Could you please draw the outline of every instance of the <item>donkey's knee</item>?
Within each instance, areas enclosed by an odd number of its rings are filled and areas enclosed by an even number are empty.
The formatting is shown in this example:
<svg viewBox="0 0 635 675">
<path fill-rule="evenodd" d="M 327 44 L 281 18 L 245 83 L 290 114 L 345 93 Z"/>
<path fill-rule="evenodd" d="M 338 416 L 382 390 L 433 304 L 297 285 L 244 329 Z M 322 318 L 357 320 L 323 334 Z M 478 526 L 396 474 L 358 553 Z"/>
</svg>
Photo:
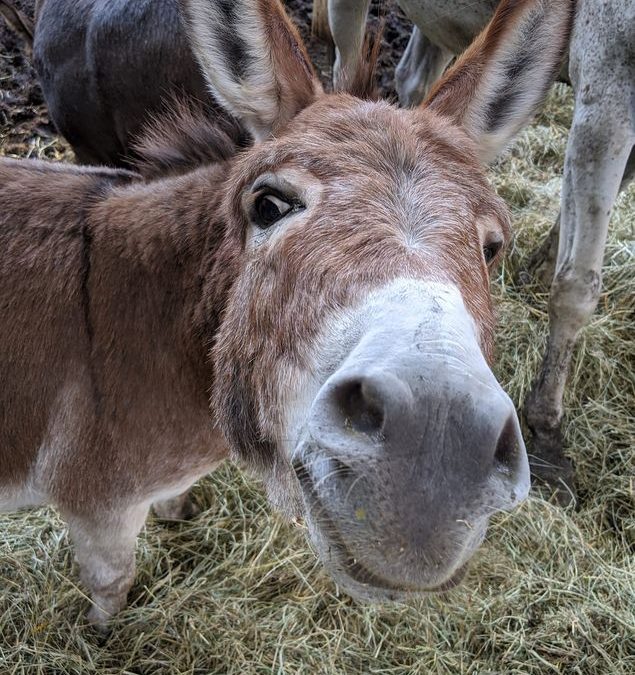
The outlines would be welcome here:
<svg viewBox="0 0 635 675">
<path fill-rule="evenodd" d="M 601 274 L 599 270 L 590 268 L 579 269 L 569 264 L 556 271 L 551 287 L 549 306 L 549 312 L 552 329 L 561 331 L 566 330 L 570 339 L 575 339 L 580 329 L 584 327 L 597 306 L 601 289 Z"/>
<path fill-rule="evenodd" d="M 413 107 L 420 104 L 436 80 L 440 77 L 453 55 L 434 44 L 415 26 L 405 51 L 395 71 L 395 84 L 400 104 L 404 107 Z"/>
<path fill-rule="evenodd" d="M 90 623 L 98 627 L 104 627 L 109 619 L 123 609 L 127 603 L 127 596 L 134 579 L 135 570 L 134 549 L 113 564 L 109 561 L 92 559 L 80 564 L 80 577 L 83 583 L 90 591 L 92 605 L 87 614 L 87 618 Z"/>
<path fill-rule="evenodd" d="M 547 350 L 540 373 L 527 399 L 525 406 L 526 419 L 535 436 L 552 436 L 553 440 L 548 444 L 553 452 L 556 445 L 561 443 L 559 430 L 562 414 L 562 396 L 567 379 L 570 361 L 579 332 L 585 326 L 596 307 L 600 295 L 601 279 L 599 271 L 591 269 L 579 270 L 571 265 L 567 265 L 557 270 L 552 284 L 549 302 L 550 334 Z"/>
<path fill-rule="evenodd" d="M 147 506 L 142 506 L 117 514 L 108 513 L 103 516 L 79 517 L 73 516 L 69 518 L 70 531 L 76 550 L 76 557 L 79 567 L 80 577 L 90 594 L 92 606 L 88 613 L 88 621 L 100 628 L 104 628 L 108 619 L 122 609 L 126 604 L 128 592 L 133 582 L 135 573 L 135 543 L 148 511 Z"/>
</svg>

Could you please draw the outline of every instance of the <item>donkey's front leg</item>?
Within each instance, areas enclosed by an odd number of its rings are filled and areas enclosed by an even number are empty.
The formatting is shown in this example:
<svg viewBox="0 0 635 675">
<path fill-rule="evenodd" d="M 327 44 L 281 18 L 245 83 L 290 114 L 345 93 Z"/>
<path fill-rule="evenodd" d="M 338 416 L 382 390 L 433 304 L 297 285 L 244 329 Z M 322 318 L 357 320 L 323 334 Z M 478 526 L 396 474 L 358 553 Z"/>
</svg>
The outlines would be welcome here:
<svg viewBox="0 0 635 675">
<path fill-rule="evenodd" d="M 549 287 L 554 278 L 557 258 L 561 216 L 559 212 L 554 224 L 542 242 L 529 256 L 526 265 L 519 271 L 517 280 L 520 285 L 528 284 L 537 281 L 545 287 Z M 635 175 L 635 148 L 631 152 L 620 187 L 620 191 L 624 190 L 633 179 Z"/>
<path fill-rule="evenodd" d="M 328 9 L 329 25 L 335 48 L 335 61 L 333 69 L 333 82 L 335 89 L 346 85 L 347 78 L 352 78 L 357 70 L 362 53 L 361 47 L 363 43 L 366 29 L 366 21 L 370 0 L 328 0 Z"/>
<path fill-rule="evenodd" d="M 421 31 L 418 27 L 414 26 L 409 42 L 395 71 L 395 82 L 400 104 L 404 107 L 412 107 L 419 105 L 434 83 L 443 73 L 445 69 L 452 59 L 454 54 L 432 43 Z"/>
<path fill-rule="evenodd" d="M 579 333 L 596 307 L 601 289 L 601 269 L 609 219 L 635 138 L 629 122 L 630 116 L 628 95 L 629 83 L 613 80 L 609 97 L 604 83 L 612 81 L 610 72 L 600 77 L 594 72 L 594 82 L 581 82 L 577 89 L 575 113 L 566 156 L 562 200 L 560 241 L 555 275 L 551 288 L 549 312 L 551 330 L 546 354 L 541 371 L 525 404 L 526 419 L 534 437 L 533 474 L 555 484 L 564 482 L 569 490 L 572 485 L 571 465 L 562 452 L 561 420 L 563 394 L 573 350 Z"/>
<path fill-rule="evenodd" d="M 147 504 L 142 504 L 120 511 L 90 514 L 90 516 L 81 516 L 73 515 L 67 518 L 69 525 L 71 537 L 75 545 L 81 580 L 89 591 L 93 605 L 88 614 L 89 621 L 99 628 L 104 629 L 107 620 L 125 606 L 128 591 L 132 584 L 135 572 L 135 544 L 137 536 L 145 521 L 149 508 Z"/>
</svg>

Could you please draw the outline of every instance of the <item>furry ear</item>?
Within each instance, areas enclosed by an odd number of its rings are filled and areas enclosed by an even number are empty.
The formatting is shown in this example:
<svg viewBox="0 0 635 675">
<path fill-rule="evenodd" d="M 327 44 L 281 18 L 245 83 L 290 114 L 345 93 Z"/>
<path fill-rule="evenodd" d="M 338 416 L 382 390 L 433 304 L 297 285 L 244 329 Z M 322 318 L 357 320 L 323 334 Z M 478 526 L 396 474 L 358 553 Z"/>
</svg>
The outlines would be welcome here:
<svg viewBox="0 0 635 675">
<path fill-rule="evenodd" d="M 502 0 L 489 24 L 434 88 L 423 105 L 462 126 L 478 143 L 482 160 L 488 162 L 494 159 L 514 136 L 530 119 L 542 101 L 559 71 L 569 40 L 575 8 L 575 0 Z"/>
<path fill-rule="evenodd" d="M 189 29 L 190 42 L 213 94 L 224 107 L 244 124 L 256 140 L 262 140 L 278 132 L 301 110 L 311 104 L 323 90 L 313 70 L 304 45 L 297 31 L 286 14 L 279 0 L 183 0 L 184 12 Z"/>
</svg>

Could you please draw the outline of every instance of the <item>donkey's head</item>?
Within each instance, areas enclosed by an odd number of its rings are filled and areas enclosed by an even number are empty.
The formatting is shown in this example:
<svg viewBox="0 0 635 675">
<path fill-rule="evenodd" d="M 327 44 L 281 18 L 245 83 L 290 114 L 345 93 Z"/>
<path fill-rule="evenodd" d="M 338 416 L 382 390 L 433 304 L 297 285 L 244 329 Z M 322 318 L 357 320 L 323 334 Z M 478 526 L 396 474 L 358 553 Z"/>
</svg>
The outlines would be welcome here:
<svg viewBox="0 0 635 675">
<path fill-rule="evenodd" d="M 508 239 L 508 212 L 488 183 L 482 163 L 494 157 L 533 112 L 558 69 L 572 14 L 572 0 L 505 0 L 484 33 L 439 84 L 422 109 L 408 111 L 342 94 L 325 95 L 313 72 L 302 43 L 277 0 L 187 0 L 186 7 L 195 51 L 216 97 L 249 128 L 257 143 L 235 162 L 225 202 L 229 244 L 243 252 L 213 354 L 216 374 L 214 404 L 234 454 L 263 474 L 275 500 L 297 506 L 306 519 L 312 541 L 334 578 L 351 594 L 371 598 L 397 598 L 409 593 L 444 589 L 454 584 L 481 540 L 491 513 L 516 506 L 529 490 L 528 463 L 514 407 L 490 371 L 494 325 L 488 277 Z"/>
</svg>

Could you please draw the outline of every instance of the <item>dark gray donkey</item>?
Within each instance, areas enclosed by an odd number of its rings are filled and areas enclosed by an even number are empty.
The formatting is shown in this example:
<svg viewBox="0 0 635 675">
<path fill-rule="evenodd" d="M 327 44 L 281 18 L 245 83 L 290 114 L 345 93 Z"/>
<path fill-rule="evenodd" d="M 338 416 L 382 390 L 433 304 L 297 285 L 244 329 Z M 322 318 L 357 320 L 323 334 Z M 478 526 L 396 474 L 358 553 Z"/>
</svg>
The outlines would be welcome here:
<svg viewBox="0 0 635 675">
<path fill-rule="evenodd" d="M 126 166 L 136 154 L 132 143 L 148 120 L 162 111 L 165 99 L 186 94 L 203 102 L 215 114 L 221 114 L 208 91 L 184 32 L 177 0 L 111 0 L 104 2 L 97 0 L 36 0 L 34 27 L 12 0 L 0 0 L 0 12 L 33 53 L 34 63 L 52 119 L 58 130 L 70 142 L 79 163 Z"/>
</svg>

